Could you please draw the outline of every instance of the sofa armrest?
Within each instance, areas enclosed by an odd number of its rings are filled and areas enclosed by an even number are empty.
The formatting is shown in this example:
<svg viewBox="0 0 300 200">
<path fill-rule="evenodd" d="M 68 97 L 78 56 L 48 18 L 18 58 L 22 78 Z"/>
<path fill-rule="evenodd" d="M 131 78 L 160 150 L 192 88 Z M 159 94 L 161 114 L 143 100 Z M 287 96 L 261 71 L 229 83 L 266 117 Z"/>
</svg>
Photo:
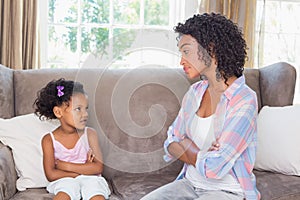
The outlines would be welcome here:
<svg viewBox="0 0 300 200">
<path fill-rule="evenodd" d="M 0 64 L 0 117 L 5 119 L 10 118 L 14 116 L 14 87 L 13 70 Z"/>
<path fill-rule="evenodd" d="M 0 195 L 1 199 L 10 199 L 16 192 L 16 186 L 17 176 L 13 159 L 12 153 L 9 147 L 4 145 L 0 141 Z"/>
</svg>

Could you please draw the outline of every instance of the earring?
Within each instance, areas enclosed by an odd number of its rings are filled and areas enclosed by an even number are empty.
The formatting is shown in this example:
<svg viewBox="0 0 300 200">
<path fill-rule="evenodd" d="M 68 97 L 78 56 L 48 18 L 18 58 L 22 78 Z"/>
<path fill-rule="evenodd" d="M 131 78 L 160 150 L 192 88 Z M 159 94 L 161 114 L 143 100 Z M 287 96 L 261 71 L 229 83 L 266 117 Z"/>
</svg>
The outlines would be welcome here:
<svg viewBox="0 0 300 200">
<path fill-rule="evenodd" d="M 217 81 L 220 81 L 222 78 L 222 76 L 219 70 L 217 68 L 216 70 L 216 77 Z"/>
</svg>

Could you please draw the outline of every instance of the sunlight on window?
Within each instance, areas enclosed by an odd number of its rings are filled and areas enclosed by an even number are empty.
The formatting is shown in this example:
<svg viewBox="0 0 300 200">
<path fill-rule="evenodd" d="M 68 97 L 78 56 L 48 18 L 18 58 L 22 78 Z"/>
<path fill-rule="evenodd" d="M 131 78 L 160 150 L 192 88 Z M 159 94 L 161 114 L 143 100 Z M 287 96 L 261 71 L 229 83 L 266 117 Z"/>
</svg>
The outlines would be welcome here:
<svg viewBox="0 0 300 200">
<path fill-rule="evenodd" d="M 181 0 L 86 0 L 49 0 L 45 7 L 48 11 L 47 18 L 47 37 L 44 46 L 48 49 L 41 54 L 46 58 L 42 58 L 48 68 L 72 68 L 82 66 L 91 53 L 100 57 L 106 56 L 111 60 L 117 63 L 113 66 L 132 66 L 129 62 L 137 63 L 130 58 L 129 51 L 136 51 L 131 49 L 137 39 L 133 33 L 139 30 L 166 30 L 173 31 L 174 24 L 178 22 L 178 16 L 182 16 L 178 10 L 185 3 Z M 153 48 L 149 53 L 153 53 L 153 58 L 148 60 L 164 60 L 165 56 L 158 57 L 164 53 L 157 54 L 153 51 L 156 45 L 154 40 Z M 134 56 L 137 59 L 146 59 L 145 53 L 139 44 L 142 55 Z M 147 60 L 142 60 L 141 63 L 145 63 Z M 170 49 L 167 45 L 164 49 Z M 177 43 L 174 39 L 173 43 Z M 143 49 L 150 48 L 148 46 Z"/>
<path fill-rule="evenodd" d="M 298 81 L 300 77 L 300 30 L 300 1 L 290 0 L 258 0 L 257 5 L 256 41 L 257 48 L 258 50 L 255 55 L 256 59 L 256 66 L 260 67 L 272 64 L 276 62 L 286 62 L 296 67 L 298 77 Z M 298 82 L 295 93 L 295 102 L 300 103 L 300 87 Z M 263 13 L 263 11 L 265 5 L 265 9 Z"/>
<path fill-rule="evenodd" d="M 113 48 L 109 48 L 109 47 L 102 52 L 95 52 L 91 54 L 93 55 L 88 55 L 87 60 L 83 63 L 82 67 L 95 67 L 102 66 L 100 67 L 121 68 L 133 68 L 149 66 L 170 67 L 180 67 L 180 60 L 178 48 L 176 44 L 176 35 L 173 31 L 167 30 L 139 29 L 133 30 L 129 30 L 117 29 L 113 38 L 111 39 L 114 44 Z"/>
</svg>

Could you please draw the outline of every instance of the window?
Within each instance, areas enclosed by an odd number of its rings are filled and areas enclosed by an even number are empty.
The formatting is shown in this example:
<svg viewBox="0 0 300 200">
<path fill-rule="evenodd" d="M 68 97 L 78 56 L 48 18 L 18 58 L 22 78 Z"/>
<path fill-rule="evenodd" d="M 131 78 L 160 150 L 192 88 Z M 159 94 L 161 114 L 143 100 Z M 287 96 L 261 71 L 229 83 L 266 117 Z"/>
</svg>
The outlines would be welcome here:
<svg viewBox="0 0 300 200">
<path fill-rule="evenodd" d="M 300 65 L 300 57 L 298 56 L 300 52 L 300 1 L 296 0 L 266 0 L 264 5 L 264 0 L 258 0 L 257 5 L 257 38 L 260 38 L 259 42 L 261 43 L 259 62 L 259 66 L 270 64 L 279 61 L 284 61 Z M 262 34 L 258 35 L 260 30 Z M 263 29 L 259 29 L 264 25 Z M 265 18 L 263 21 L 263 17 Z"/>
<path fill-rule="evenodd" d="M 282 61 L 287 62 L 295 66 L 298 71 L 300 68 L 300 0 L 257 0 L 257 12 L 256 35 L 257 40 L 256 43 L 258 51 L 256 53 L 256 66 L 264 66 L 278 62 Z M 300 102 L 300 88 L 298 82 L 295 93 L 296 95 L 294 100 Z M 298 80 L 299 78 L 299 70 L 298 72 Z"/>
<path fill-rule="evenodd" d="M 48 68 L 81 67 L 91 54 L 95 55 L 99 58 L 104 60 L 104 58 L 114 62 L 115 67 L 126 66 L 132 57 L 137 58 L 143 57 L 143 61 L 147 60 L 145 51 L 149 51 L 154 55 L 162 55 L 155 50 L 147 48 L 137 53 L 140 44 L 124 56 L 124 51 L 132 46 L 139 36 L 147 40 L 147 35 L 157 35 L 158 39 L 163 35 L 170 39 L 167 32 L 173 32 L 173 28 L 178 22 L 183 20 L 186 8 L 184 0 L 49 0 L 47 1 L 41 1 L 41 32 L 42 50 L 41 54 L 42 62 L 42 66 Z M 172 40 L 172 44 L 176 46 L 176 41 Z M 140 30 L 145 30 L 142 34 Z M 153 61 L 153 57 L 148 59 Z M 140 40 L 142 43 L 147 41 Z M 164 50 L 162 52 L 168 52 Z"/>
</svg>

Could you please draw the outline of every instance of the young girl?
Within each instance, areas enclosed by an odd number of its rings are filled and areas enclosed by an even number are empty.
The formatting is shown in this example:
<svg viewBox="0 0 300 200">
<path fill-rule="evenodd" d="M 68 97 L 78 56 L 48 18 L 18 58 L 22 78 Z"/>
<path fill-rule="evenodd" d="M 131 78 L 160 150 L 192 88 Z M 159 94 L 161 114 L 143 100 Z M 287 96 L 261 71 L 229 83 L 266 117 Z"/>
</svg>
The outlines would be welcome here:
<svg viewBox="0 0 300 200">
<path fill-rule="evenodd" d="M 95 130 L 86 126 L 88 117 L 88 99 L 81 83 L 76 82 L 63 79 L 50 82 L 38 92 L 38 96 L 34 103 L 35 107 L 35 113 L 41 118 L 50 119 L 58 119 L 60 122 L 60 126 L 52 132 L 45 135 L 42 139 L 43 159 L 43 163 L 45 174 L 50 183 L 47 187 L 48 192 L 55 194 L 54 200 L 66 200 L 68 199 L 77 200 L 81 199 L 86 200 L 90 199 L 93 200 L 108 199 L 110 192 L 107 182 L 101 175 L 103 168 L 101 151 L 99 146 L 97 134 Z"/>
</svg>

